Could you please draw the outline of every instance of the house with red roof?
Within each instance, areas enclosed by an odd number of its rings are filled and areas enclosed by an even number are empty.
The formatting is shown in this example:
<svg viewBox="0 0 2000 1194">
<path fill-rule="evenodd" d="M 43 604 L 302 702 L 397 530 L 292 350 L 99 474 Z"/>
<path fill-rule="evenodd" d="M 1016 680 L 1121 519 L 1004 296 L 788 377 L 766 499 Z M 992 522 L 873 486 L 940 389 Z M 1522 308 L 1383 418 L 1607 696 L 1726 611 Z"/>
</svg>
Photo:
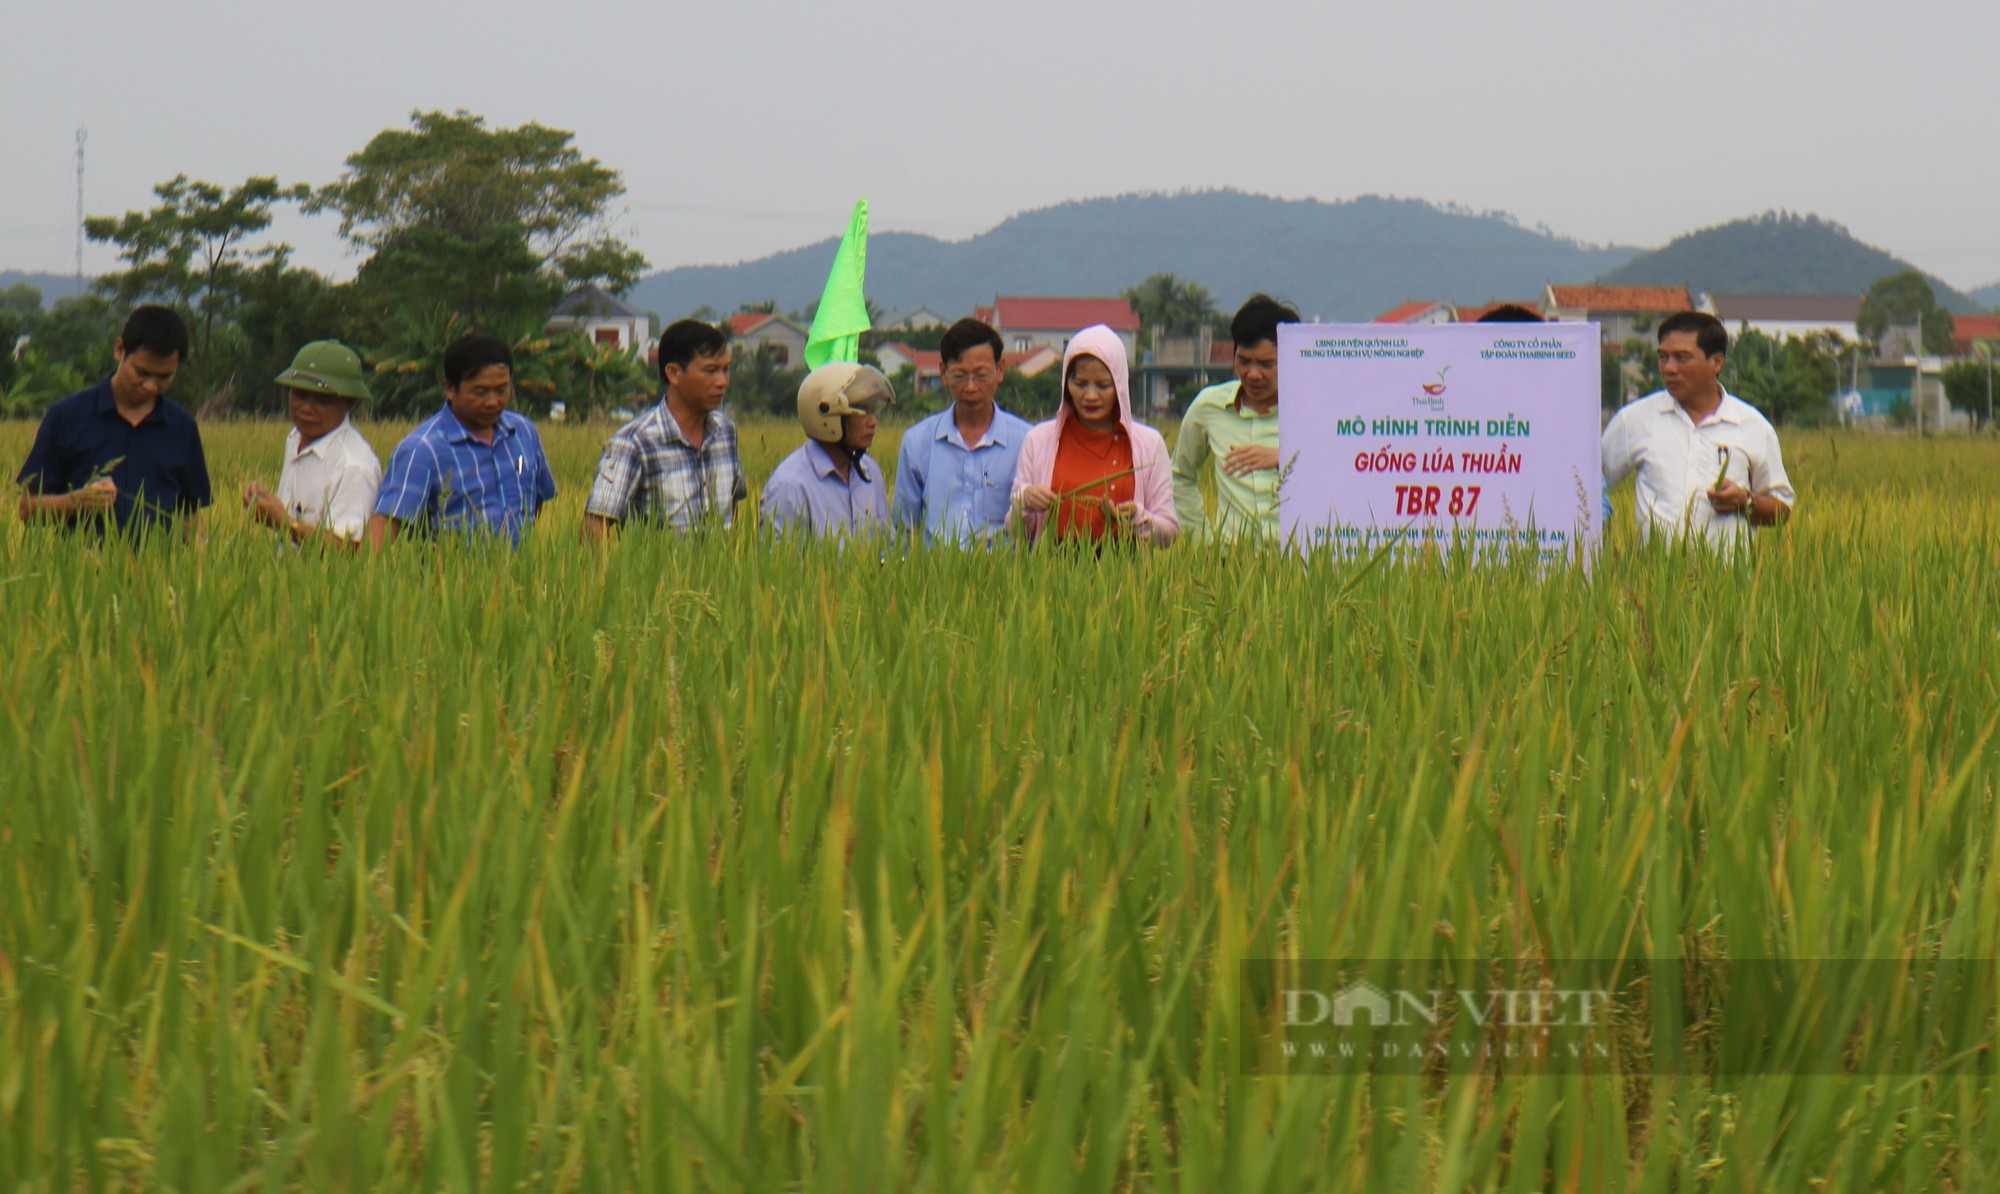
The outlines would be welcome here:
<svg viewBox="0 0 2000 1194">
<path fill-rule="evenodd" d="M 1519 306 L 1531 311 L 1538 310 L 1539 300 L 1522 301 L 1516 300 L 1494 301 L 1478 305 L 1454 305 L 1443 301 L 1415 300 L 1400 305 L 1375 317 L 1371 322 L 1379 324 L 1424 324 L 1475 323 L 1491 311 L 1504 306 Z"/>
<path fill-rule="evenodd" d="M 767 347 L 771 349 L 777 365 L 787 367 L 802 364 L 810 329 L 785 316 L 771 313 L 742 312 L 728 318 L 725 322 L 730 335 L 731 359 L 734 360 Z"/>
<path fill-rule="evenodd" d="M 998 296 L 991 306 L 978 307 L 974 315 L 1000 332 L 1006 352 L 1025 353 L 1041 347 L 1053 347 L 1059 354 L 1079 329 L 1104 323 L 1119 336 L 1133 365 L 1138 363 L 1137 340 L 1140 324 L 1138 317 L 1128 301 L 1121 297 L 1064 297 Z"/>
<path fill-rule="evenodd" d="M 1545 289 L 1540 306 L 1545 319 L 1569 322 L 1592 322 L 1600 324 L 1602 342 L 1621 346 L 1626 339 L 1640 335 L 1665 316 L 1694 308 L 1687 287 L 1574 286 L 1549 284 Z"/>
<path fill-rule="evenodd" d="M 942 360 L 940 351 L 914 348 L 900 341 L 879 345 L 875 351 L 882 371 L 893 379 L 905 368 L 913 370 L 915 390 L 919 393 L 934 392 L 942 389 Z M 1003 372 L 1012 372 L 1024 377 L 1033 377 L 1060 364 L 1061 352 L 1051 347 L 1045 346 L 1025 352 L 1004 352 L 1001 361 Z"/>
<path fill-rule="evenodd" d="M 1963 357 L 1974 355 L 1974 341 L 1986 341 L 1991 345 L 1996 356 L 2000 356 L 2000 315 L 1954 315 L 1953 336 L 1954 354 Z"/>
<path fill-rule="evenodd" d="M 1531 312 L 1539 312 L 1539 300 L 1502 300 L 1471 306 L 1458 306 L 1455 310 L 1457 321 L 1461 323 L 1476 323 L 1493 311 L 1502 307 L 1518 307 Z"/>
<path fill-rule="evenodd" d="M 1455 309 L 1448 302 L 1429 300 L 1414 300 L 1399 305 L 1375 317 L 1371 322 L 1379 324 L 1442 324 L 1454 322 L 1456 318 Z"/>
</svg>

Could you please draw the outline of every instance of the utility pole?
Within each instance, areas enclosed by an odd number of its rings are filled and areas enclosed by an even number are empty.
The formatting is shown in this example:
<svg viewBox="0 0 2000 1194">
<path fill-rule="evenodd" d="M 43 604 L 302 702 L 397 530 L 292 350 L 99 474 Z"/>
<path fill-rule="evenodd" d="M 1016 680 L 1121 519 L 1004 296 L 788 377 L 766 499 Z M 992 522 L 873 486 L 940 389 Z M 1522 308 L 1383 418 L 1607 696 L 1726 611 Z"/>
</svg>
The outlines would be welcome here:
<svg viewBox="0 0 2000 1194">
<path fill-rule="evenodd" d="M 1912 407 L 1916 422 L 1916 434 L 1920 439 L 1923 435 L 1923 420 L 1921 398 L 1921 389 L 1923 358 L 1923 321 L 1921 311 L 1916 313 L 1916 332 L 1914 346 L 1914 366 L 1912 378 Z"/>
<path fill-rule="evenodd" d="M 1990 341 L 1980 340 L 1974 342 L 1974 346 L 1985 365 L 1985 375 L 1987 415 L 1987 427 L 1990 431 L 1993 427 L 1993 386 L 1994 364 L 1993 346 Z"/>
<path fill-rule="evenodd" d="M 76 198 L 75 280 L 78 294 L 82 294 L 84 286 L 83 255 L 85 236 L 85 213 L 84 192 L 86 128 L 80 126 L 75 133 Z"/>
</svg>

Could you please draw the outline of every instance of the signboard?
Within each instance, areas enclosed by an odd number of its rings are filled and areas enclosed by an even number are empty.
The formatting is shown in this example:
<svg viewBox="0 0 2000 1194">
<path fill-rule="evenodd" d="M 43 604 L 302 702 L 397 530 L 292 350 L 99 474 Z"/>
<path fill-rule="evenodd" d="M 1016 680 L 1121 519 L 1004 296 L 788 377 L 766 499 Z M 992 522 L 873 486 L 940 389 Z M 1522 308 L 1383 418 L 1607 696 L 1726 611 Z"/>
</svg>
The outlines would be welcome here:
<svg viewBox="0 0 2000 1194">
<path fill-rule="evenodd" d="M 1399 549 L 1466 544 L 1480 557 L 1509 555 L 1523 548 L 1555 560 L 1594 545 L 1601 523 L 1599 328 L 1593 324 L 1477 323 L 1433 325 L 1281 325 L 1279 329 L 1280 454 L 1286 468 L 1280 510 L 1282 534 L 1302 550 L 1318 546 L 1369 554 L 1393 540 Z"/>
</svg>

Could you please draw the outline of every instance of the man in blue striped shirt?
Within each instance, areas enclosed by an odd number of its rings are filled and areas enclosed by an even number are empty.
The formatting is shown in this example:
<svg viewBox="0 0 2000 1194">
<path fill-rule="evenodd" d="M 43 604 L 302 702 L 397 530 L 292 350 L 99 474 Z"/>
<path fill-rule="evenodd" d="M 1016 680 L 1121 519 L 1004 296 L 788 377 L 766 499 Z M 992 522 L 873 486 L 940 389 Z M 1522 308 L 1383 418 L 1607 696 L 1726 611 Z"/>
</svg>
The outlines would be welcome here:
<svg viewBox="0 0 2000 1194">
<path fill-rule="evenodd" d="M 512 354 L 505 343 L 488 334 L 473 330 L 446 348 L 443 360 L 446 407 L 411 431 L 395 448 L 380 487 L 367 537 L 374 550 L 409 528 L 506 535 L 518 545 L 521 529 L 532 523 L 539 508 L 556 495 L 556 486 L 536 430 L 528 419 L 510 410 Z"/>
<path fill-rule="evenodd" d="M 990 539 L 1003 529 L 1009 512 L 1012 486 L 1027 422 L 997 407 L 994 400 L 1004 374 L 1001 337 L 989 324 L 970 318 L 957 321 L 940 342 L 942 381 L 954 400 L 951 406 L 913 425 L 901 440 L 895 490 L 895 518 L 902 526 L 921 530 L 925 543 L 973 544 Z"/>
<path fill-rule="evenodd" d="M 661 333 L 658 356 L 664 388 L 663 399 L 615 432 L 604 449 L 586 505 L 582 528 L 585 543 L 600 543 L 609 528 L 634 524 L 685 530 L 706 525 L 728 527 L 748 491 L 733 421 L 719 410 L 728 392 L 731 363 L 728 342 L 718 327 L 692 319 L 676 321 Z"/>
</svg>

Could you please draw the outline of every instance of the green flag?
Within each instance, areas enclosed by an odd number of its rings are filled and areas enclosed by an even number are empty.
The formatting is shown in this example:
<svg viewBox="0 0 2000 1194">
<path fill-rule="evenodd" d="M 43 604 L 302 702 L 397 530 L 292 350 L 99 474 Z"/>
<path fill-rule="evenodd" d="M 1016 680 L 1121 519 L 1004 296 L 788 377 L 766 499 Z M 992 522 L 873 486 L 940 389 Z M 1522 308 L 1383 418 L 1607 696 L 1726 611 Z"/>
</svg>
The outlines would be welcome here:
<svg viewBox="0 0 2000 1194">
<path fill-rule="evenodd" d="M 856 203 L 850 223 L 837 252 L 821 300 L 812 323 L 804 355 L 808 367 L 816 368 L 831 361 L 857 362 L 860 333 L 871 328 L 864 293 L 868 204 L 865 198 Z"/>
</svg>

